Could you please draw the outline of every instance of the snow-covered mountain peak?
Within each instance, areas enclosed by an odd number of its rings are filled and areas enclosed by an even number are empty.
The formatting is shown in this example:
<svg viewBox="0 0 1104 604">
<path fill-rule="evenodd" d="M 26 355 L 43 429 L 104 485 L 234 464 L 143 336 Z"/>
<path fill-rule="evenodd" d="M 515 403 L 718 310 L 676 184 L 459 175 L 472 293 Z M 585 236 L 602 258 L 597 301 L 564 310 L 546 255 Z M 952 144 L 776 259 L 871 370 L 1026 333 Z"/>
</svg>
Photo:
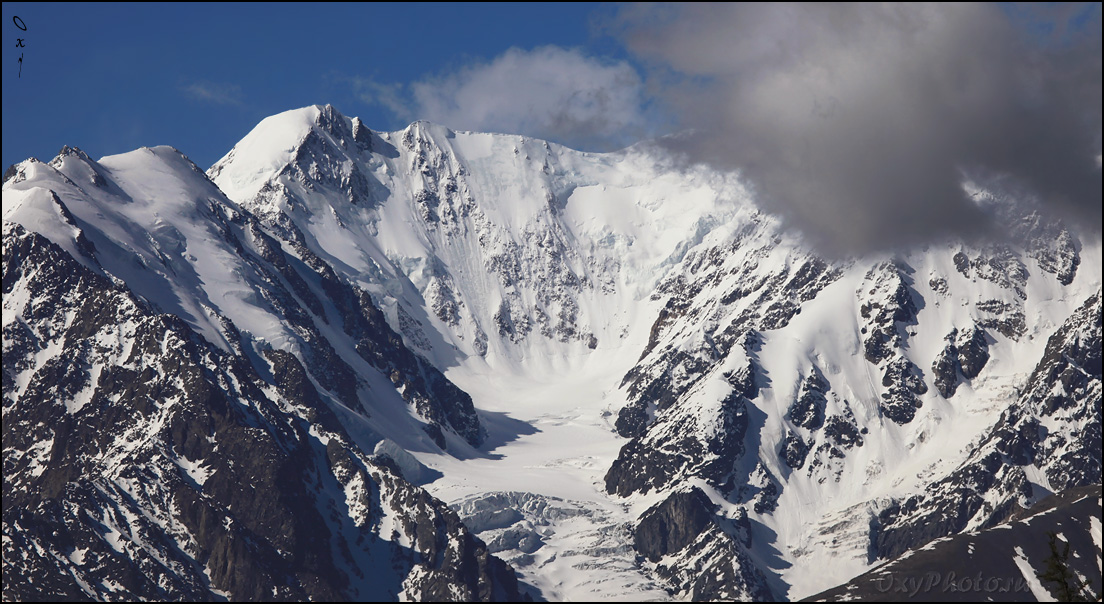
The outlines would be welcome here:
<svg viewBox="0 0 1104 604">
<path fill-rule="evenodd" d="M 271 177 L 305 160 L 309 171 L 312 151 L 315 162 L 325 156 L 336 162 L 348 161 L 346 154 L 356 154 L 357 148 L 366 149 L 370 144 L 371 132 L 357 120 L 349 120 L 330 105 L 314 105 L 285 112 L 265 118 L 256 126 L 207 172 L 213 178 L 217 178 L 224 191 L 234 199 L 253 199 Z"/>
<path fill-rule="evenodd" d="M 20 253 L 44 266 L 68 254 L 92 274 L 85 282 L 132 292 L 141 311 L 198 334 L 211 357 L 234 358 L 263 392 L 329 455 L 354 517 L 376 509 L 340 456 L 313 429 L 340 424 L 350 443 L 452 503 L 470 525 L 550 599 L 798 597 L 818 591 L 933 538 L 989 525 L 1044 494 L 1100 477 L 1100 244 L 1008 198 L 992 211 L 1019 239 L 974 246 L 960 241 L 839 262 L 821 257 L 773 216 L 760 212 L 736 174 L 672 164 L 647 144 L 610 154 L 584 153 L 523 136 L 456 131 L 426 121 L 381 134 L 327 105 L 302 108 L 266 119 L 204 175 L 174 148 L 156 147 L 95 161 L 70 148 L 48 163 L 26 161 L 4 182 L 5 284 L 5 357 L 5 401 L 39 393 L 63 369 L 81 393 L 66 399 L 67 415 L 94 408 L 82 371 L 110 371 L 100 355 L 44 344 L 67 317 L 35 315 L 46 295 L 68 299 L 37 272 L 22 269 Z M 171 462 L 199 486 L 214 484 L 194 451 Z M 29 444 L 22 459 L 46 458 Z M 107 338 L 125 352 L 126 334 Z"/>
<path fill-rule="evenodd" d="M 577 356 L 597 346 L 619 346 L 635 323 L 636 301 L 647 299 L 662 276 L 690 249 L 716 231 L 727 231 L 735 214 L 754 212 L 737 181 L 705 170 L 670 173 L 646 149 L 605 155 L 584 153 L 523 136 L 454 131 L 422 120 L 396 132 L 376 134 L 328 107 L 314 106 L 267 118 L 207 173 L 233 199 L 301 241 L 320 257 L 350 268 L 378 298 L 395 326 L 404 325 L 407 342 L 430 355 L 444 352 L 431 346 L 426 320 L 464 355 L 515 361 L 533 349 L 563 349 L 539 355 L 551 359 Z M 426 306 L 400 308 L 409 297 L 400 290 L 410 287 Z"/>
<path fill-rule="evenodd" d="M 75 156 L 86 161 L 92 161 L 91 159 L 84 151 L 77 147 L 72 147 L 65 145 L 57 152 L 57 157 L 68 156 Z"/>
<path fill-rule="evenodd" d="M 401 430 L 414 438 L 395 437 L 406 448 L 444 448 L 451 437 L 461 446 L 479 445 L 483 432 L 467 398 L 424 361 L 402 347 L 364 291 L 337 276 L 327 264 L 291 239 L 289 253 L 264 230 L 257 219 L 228 197 L 182 153 L 164 145 L 102 158 L 98 162 L 76 153 L 63 153 L 47 164 L 31 160 L 19 165 L 19 174 L 4 184 L 5 219 L 50 239 L 95 273 L 124 284 L 156 310 L 177 316 L 208 341 L 228 353 L 263 355 L 273 347 L 303 359 L 324 391 L 331 392 L 349 409 L 363 411 L 366 389 L 374 390 L 372 397 L 398 425 L 433 426 L 431 436 L 419 430 Z M 292 270 L 292 261 L 316 271 L 305 278 Z M 375 446 L 379 425 L 359 432 Z M 368 349 L 356 349 L 369 331 L 377 341 Z M 340 299 L 325 306 L 318 298 L 340 294 Z M 417 416 L 409 415 L 408 404 L 416 406 Z M 334 346 L 350 357 L 343 361 Z"/>
</svg>

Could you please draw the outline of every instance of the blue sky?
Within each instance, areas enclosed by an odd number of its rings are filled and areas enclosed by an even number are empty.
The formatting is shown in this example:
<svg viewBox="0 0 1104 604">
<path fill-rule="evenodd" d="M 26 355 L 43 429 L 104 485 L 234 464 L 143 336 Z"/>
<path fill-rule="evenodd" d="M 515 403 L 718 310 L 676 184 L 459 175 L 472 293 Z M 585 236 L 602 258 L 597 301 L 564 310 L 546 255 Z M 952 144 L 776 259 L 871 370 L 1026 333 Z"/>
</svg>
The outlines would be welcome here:
<svg viewBox="0 0 1104 604">
<path fill-rule="evenodd" d="M 380 130 L 403 128 L 411 117 L 373 99 L 369 85 L 400 87 L 427 77 L 440 77 L 469 65 L 490 61 L 514 47 L 527 51 L 550 45 L 578 50 L 586 55 L 623 58 L 619 45 L 590 26 L 593 18 L 604 10 L 593 4 L 324 4 L 174 5 L 152 4 L 95 5 L 91 4 L 3 3 L 3 167 L 33 155 L 48 161 L 63 144 L 79 146 L 94 157 L 129 151 L 140 146 L 172 144 L 205 168 L 215 161 L 264 117 L 292 108 L 326 102 Z M 28 31 L 19 31 L 12 17 L 19 16 Z"/>
</svg>

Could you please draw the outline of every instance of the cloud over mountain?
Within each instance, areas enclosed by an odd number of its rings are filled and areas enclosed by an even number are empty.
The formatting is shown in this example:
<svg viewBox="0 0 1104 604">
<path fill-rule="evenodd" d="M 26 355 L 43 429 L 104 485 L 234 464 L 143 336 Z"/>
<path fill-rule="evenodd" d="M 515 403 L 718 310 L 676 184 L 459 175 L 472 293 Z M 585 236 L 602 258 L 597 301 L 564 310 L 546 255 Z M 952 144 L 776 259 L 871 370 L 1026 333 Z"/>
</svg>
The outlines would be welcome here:
<svg viewBox="0 0 1104 604">
<path fill-rule="evenodd" d="M 407 85 L 385 84 L 362 80 L 356 82 L 362 99 L 382 104 L 406 119 L 423 119 L 443 124 L 455 129 L 523 134 L 554 140 L 577 147 L 607 150 L 628 144 L 650 133 L 642 78 L 628 62 L 597 59 L 575 49 L 545 46 L 530 51 L 512 48 L 491 61 L 473 63 L 453 72 L 430 75 Z"/>
<path fill-rule="evenodd" d="M 1100 228 L 1101 43 L 1099 5 L 1076 9 L 1002 9 L 995 5 L 940 5 L 698 4 L 664 8 L 626 6 L 610 24 L 630 50 L 649 63 L 651 85 L 690 131 L 665 142 L 693 160 L 742 170 L 758 190 L 763 202 L 833 252 L 858 252 L 924 242 L 940 235 L 973 235 L 987 228 L 987 218 L 963 192 L 962 180 L 1012 177 L 1014 183 L 1061 212 L 1074 212 Z"/>
</svg>

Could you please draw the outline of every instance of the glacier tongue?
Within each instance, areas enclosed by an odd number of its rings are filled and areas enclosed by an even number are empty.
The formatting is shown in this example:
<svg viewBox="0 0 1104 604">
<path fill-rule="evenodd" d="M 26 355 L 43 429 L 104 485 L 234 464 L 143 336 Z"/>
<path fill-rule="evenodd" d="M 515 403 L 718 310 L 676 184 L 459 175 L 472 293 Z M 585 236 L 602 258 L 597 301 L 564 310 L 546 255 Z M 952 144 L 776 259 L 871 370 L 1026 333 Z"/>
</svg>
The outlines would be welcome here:
<svg viewBox="0 0 1104 604">
<path fill-rule="evenodd" d="M 422 121 L 393 133 L 374 132 L 327 104 L 267 117 L 205 174 L 172 148 L 145 149 L 96 161 L 70 148 L 49 164 L 26 161 L 4 187 L 5 246 L 11 223 L 46 237 L 89 270 L 128 287 L 159 310 L 176 316 L 222 352 L 248 359 L 270 386 L 332 411 L 355 447 L 444 500 L 533 587 L 549 598 L 800 598 L 831 587 L 929 539 L 996 523 L 1051 490 L 1084 485 L 1100 467 L 1099 237 L 1084 236 L 973 183 L 973 194 L 1026 244 L 939 245 L 889 256 L 832 261 L 819 257 L 775 217 L 762 214 L 736 176 L 672 163 L 645 145 L 610 154 L 591 154 L 524 137 L 455 131 Z M 8 382 L 8 347 L 33 340 L 19 326 L 30 292 L 5 289 L 5 398 L 20 395 L 55 350 L 36 351 Z M 202 487 L 211 479 L 196 457 L 184 456 L 173 465 Z M 88 412 L 88 387 L 66 400 L 73 414 Z M 21 455 L 36 461 L 44 454 L 31 446 Z M 344 486 L 350 506 L 360 486 Z"/>
</svg>

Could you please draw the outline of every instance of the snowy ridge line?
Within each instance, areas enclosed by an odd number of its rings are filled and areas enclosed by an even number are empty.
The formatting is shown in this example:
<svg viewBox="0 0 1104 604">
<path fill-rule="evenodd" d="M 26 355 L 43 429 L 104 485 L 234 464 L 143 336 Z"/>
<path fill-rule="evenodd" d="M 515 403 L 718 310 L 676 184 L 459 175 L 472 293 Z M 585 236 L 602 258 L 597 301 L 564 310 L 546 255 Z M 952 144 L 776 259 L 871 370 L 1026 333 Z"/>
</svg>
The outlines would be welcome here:
<svg viewBox="0 0 1104 604">
<path fill-rule="evenodd" d="M 938 538 L 991 526 L 1050 493 L 1085 484 L 1100 468 L 1100 242 L 993 190 L 984 205 L 1022 244 L 945 244 L 888 256 L 832 261 L 819 257 L 776 218 L 760 213 L 737 177 L 703 168 L 676 168 L 645 145 L 612 154 L 586 154 L 525 137 L 459 132 L 421 121 L 395 133 L 373 132 L 329 106 L 313 106 L 267 118 L 204 175 L 176 150 L 160 147 L 94 161 L 72 148 L 48 164 L 25 161 L 4 185 L 5 243 L 15 224 L 46 237 L 93 273 L 106 277 L 254 369 L 279 411 L 312 423 L 331 412 L 356 451 L 386 453 L 403 473 L 458 509 L 508 492 L 521 517 L 479 532 L 545 597 L 801 598 Z M 74 353 L 54 335 L 80 322 L 74 313 L 56 319 L 42 336 L 27 315 L 36 297 L 13 266 L 11 293 L 5 272 L 5 398 L 25 397 L 40 372 L 72 371 L 80 384 L 61 396 L 74 418 L 92 411 L 104 369 L 68 363 Z M 365 521 L 369 479 L 348 478 L 320 499 Z M 191 452 L 171 455 L 172 469 L 203 490 L 219 473 Z M 49 466 L 45 437 L 17 453 L 31 476 Z M 123 321 L 111 336 L 124 350 L 134 351 L 133 327 Z M 580 513 L 548 520 L 535 511 L 540 505 Z M 676 538 L 689 527 L 712 535 L 708 542 Z M 681 544 L 651 561 L 656 540 Z M 29 350 L 8 371 L 8 349 Z"/>
<path fill-rule="evenodd" d="M 269 347 L 252 348 L 229 319 L 215 314 L 223 347 L 211 343 L 196 326 L 138 296 L 124 280 L 107 272 L 122 266 L 99 228 L 84 265 L 61 246 L 13 221 L 42 216 L 35 203 L 64 210 L 45 217 L 67 226 L 79 221 L 60 199 L 73 189 L 12 206 L 4 222 L 4 569 L 6 598 L 181 599 L 344 598 L 519 599 L 514 572 L 468 532 L 446 506 L 406 480 L 387 459 L 364 454 L 333 413 L 347 407 L 323 389 L 293 353 Z M 164 251 L 185 229 L 165 224 L 148 240 L 168 274 L 181 278 L 198 237 L 180 244 L 175 255 Z M 73 237 L 73 230 L 43 228 L 48 233 Z M 131 270 L 150 269 L 131 255 Z"/>
<path fill-rule="evenodd" d="M 1060 587 L 1056 582 L 1040 580 L 1038 574 L 1047 572 L 1053 552 L 1049 548 L 1050 535 L 1054 534 L 1059 544 L 1069 544 L 1070 554 L 1066 559 L 1071 575 L 1088 579 L 1095 591 L 1100 581 L 1098 560 L 1101 545 L 1093 540 L 1092 531 L 1101 514 L 1098 484 L 1091 484 L 1048 497 L 1006 522 L 989 528 L 936 539 L 923 547 L 909 552 L 839 586 L 810 597 L 805 601 L 841 601 L 859 599 L 903 601 L 921 598 L 937 601 L 951 601 L 968 595 L 976 599 L 1055 601 L 1060 594 Z"/>
</svg>

